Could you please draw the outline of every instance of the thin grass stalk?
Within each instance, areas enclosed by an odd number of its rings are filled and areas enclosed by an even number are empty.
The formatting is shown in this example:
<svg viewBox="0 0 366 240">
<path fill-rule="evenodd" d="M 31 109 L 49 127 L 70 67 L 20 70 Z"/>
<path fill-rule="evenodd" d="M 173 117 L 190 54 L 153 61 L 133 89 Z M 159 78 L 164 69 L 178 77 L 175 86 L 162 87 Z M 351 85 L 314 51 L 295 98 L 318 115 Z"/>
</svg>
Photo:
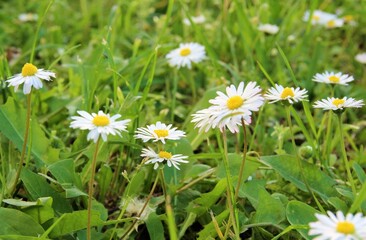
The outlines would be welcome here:
<svg viewBox="0 0 366 240">
<path fill-rule="evenodd" d="M 87 239 L 90 240 L 91 240 L 91 215 L 92 203 L 93 191 L 93 187 L 95 175 L 96 163 L 98 152 L 99 145 L 100 141 L 100 139 L 99 137 L 95 145 L 95 149 L 92 161 L 91 173 L 91 177 L 89 181 L 88 200 L 88 212 L 87 231 Z"/>
<path fill-rule="evenodd" d="M 243 153 L 242 161 L 240 167 L 238 179 L 237 185 L 235 191 L 234 200 L 236 203 L 236 201 L 238 197 L 240 187 L 244 171 L 244 167 L 245 165 L 248 145 L 247 140 L 247 136 L 245 123 L 243 118 L 241 118 L 241 121 L 243 129 L 243 136 L 244 140 Z"/>
</svg>

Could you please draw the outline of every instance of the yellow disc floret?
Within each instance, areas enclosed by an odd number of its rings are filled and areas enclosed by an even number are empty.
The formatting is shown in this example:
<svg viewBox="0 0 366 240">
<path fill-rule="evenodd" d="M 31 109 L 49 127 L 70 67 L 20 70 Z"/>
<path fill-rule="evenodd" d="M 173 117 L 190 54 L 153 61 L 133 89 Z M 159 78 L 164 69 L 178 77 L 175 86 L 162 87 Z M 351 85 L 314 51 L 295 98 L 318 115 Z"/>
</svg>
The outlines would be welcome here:
<svg viewBox="0 0 366 240">
<path fill-rule="evenodd" d="M 321 20 L 319 19 L 321 18 L 317 15 L 313 15 L 312 18 L 312 20 L 317 21 Z"/>
<path fill-rule="evenodd" d="M 37 71 L 38 71 L 37 67 L 30 63 L 26 63 L 23 67 L 21 73 L 23 77 L 30 76 L 34 76 Z"/>
<path fill-rule="evenodd" d="M 98 115 L 94 117 L 93 121 L 92 121 L 94 125 L 99 127 L 104 126 L 105 126 L 109 125 L 110 121 L 108 117 L 103 115 Z"/>
<path fill-rule="evenodd" d="M 327 27 L 331 28 L 335 27 L 336 23 L 335 20 L 331 20 L 327 22 Z"/>
<path fill-rule="evenodd" d="M 335 83 L 339 83 L 340 79 L 339 77 L 335 76 L 331 76 L 328 78 L 330 82 Z"/>
<path fill-rule="evenodd" d="M 189 48 L 184 48 L 180 50 L 180 55 L 182 56 L 186 56 L 190 55 L 191 51 Z"/>
<path fill-rule="evenodd" d="M 286 87 L 282 92 L 280 97 L 283 99 L 285 99 L 289 97 L 293 97 L 295 96 L 294 91 L 290 88 Z"/>
<path fill-rule="evenodd" d="M 169 159 L 171 159 L 172 155 L 171 153 L 164 151 L 160 151 L 158 155 L 159 155 L 160 158 Z"/>
<path fill-rule="evenodd" d="M 337 107 L 339 107 L 339 105 L 344 104 L 345 100 L 343 99 L 339 99 L 337 98 L 333 100 L 332 103 L 334 105 Z"/>
<path fill-rule="evenodd" d="M 355 227 L 353 223 L 348 221 L 341 221 L 343 222 L 338 222 L 336 228 L 337 232 L 342 233 L 347 235 L 348 234 L 354 234 L 355 232 Z"/>
<path fill-rule="evenodd" d="M 230 97 L 227 101 L 227 106 L 230 110 L 234 110 L 242 106 L 244 102 L 244 99 L 242 97 L 238 96 L 232 96 L 234 97 Z"/>
<path fill-rule="evenodd" d="M 161 130 L 157 129 L 153 131 L 155 132 L 154 133 L 159 137 L 167 137 L 169 134 L 168 130 L 162 129 Z"/>
</svg>

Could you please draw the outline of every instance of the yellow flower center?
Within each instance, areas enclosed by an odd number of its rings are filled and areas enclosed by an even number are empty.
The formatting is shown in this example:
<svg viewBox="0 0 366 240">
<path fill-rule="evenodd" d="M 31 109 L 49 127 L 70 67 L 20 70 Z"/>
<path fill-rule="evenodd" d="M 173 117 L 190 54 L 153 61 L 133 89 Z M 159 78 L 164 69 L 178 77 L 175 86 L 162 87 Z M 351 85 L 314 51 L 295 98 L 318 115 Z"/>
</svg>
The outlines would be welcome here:
<svg viewBox="0 0 366 240">
<path fill-rule="evenodd" d="M 327 22 L 327 26 L 330 28 L 336 27 L 335 26 L 335 20 L 331 20 Z"/>
<path fill-rule="evenodd" d="M 154 133 L 159 137 L 167 137 L 169 135 L 168 130 L 163 129 L 163 130 L 156 129 L 155 131 L 154 129 Z"/>
<path fill-rule="evenodd" d="M 330 82 L 334 83 L 338 83 L 340 80 L 340 78 L 336 76 L 330 76 L 329 79 Z"/>
<path fill-rule="evenodd" d="M 346 22 L 352 22 L 354 19 L 355 18 L 351 15 L 347 15 L 343 17 L 343 20 Z"/>
<path fill-rule="evenodd" d="M 336 229 L 337 232 L 342 233 L 347 235 L 348 234 L 353 234 L 355 231 L 355 227 L 353 223 L 348 221 L 344 221 L 342 222 L 338 222 Z"/>
<path fill-rule="evenodd" d="M 345 100 L 343 99 L 339 99 L 337 98 L 333 100 L 332 103 L 334 105 L 337 107 L 339 107 L 339 105 L 344 104 Z"/>
<path fill-rule="evenodd" d="M 37 71 L 38 71 L 37 67 L 32 64 L 28 63 L 26 63 L 23 67 L 21 73 L 23 77 L 30 76 L 34 76 Z"/>
<path fill-rule="evenodd" d="M 159 155 L 160 158 L 169 159 L 171 159 L 172 155 L 171 153 L 164 151 L 160 151 L 158 155 Z"/>
<path fill-rule="evenodd" d="M 238 108 L 242 106 L 244 102 L 244 98 L 243 100 L 242 97 L 238 96 L 234 96 L 230 98 L 227 101 L 227 107 L 231 110 L 233 110 Z"/>
<path fill-rule="evenodd" d="M 312 20 L 317 21 L 321 20 L 319 19 L 321 18 L 317 15 L 313 15 L 312 18 Z"/>
<path fill-rule="evenodd" d="M 288 97 L 294 97 L 295 95 L 292 89 L 287 87 L 282 91 L 280 98 L 281 97 L 282 99 L 286 99 Z"/>
<path fill-rule="evenodd" d="M 184 48 L 180 50 L 180 55 L 183 56 L 188 56 L 191 52 L 192 51 L 188 48 Z"/>
<path fill-rule="evenodd" d="M 94 117 L 93 121 L 92 121 L 94 125 L 99 127 L 102 126 L 107 126 L 110 122 L 109 118 L 107 116 L 101 115 L 96 115 L 98 116 Z"/>
</svg>

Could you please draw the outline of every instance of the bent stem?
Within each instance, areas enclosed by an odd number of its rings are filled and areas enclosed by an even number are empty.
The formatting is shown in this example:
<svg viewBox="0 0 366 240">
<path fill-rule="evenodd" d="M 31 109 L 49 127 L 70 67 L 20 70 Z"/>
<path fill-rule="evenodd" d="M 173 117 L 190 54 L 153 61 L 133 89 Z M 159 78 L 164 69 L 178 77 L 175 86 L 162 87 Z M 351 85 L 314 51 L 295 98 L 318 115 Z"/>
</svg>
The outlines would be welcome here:
<svg viewBox="0 0 366 240">
<path fill-rule="evenodd" d="M 88 212 L 87 231 L 87 239 L 90 240 L 91 240 L 91 213 L 92 205 L 93 187 L 94 179 L 95 177 L 96 161 L 98 153 L 100 138 L 98 138 L 98 139 L 95 146 L 95 150 L 92 161 L 91 173 L 91 177 L 89 182 L 88 199 Z"/>
<path fill-rule="evenodd" d="M 32 91 L 28 94 L 27 99 L 27 105 L 26 124 L 25 129 L 24 138 L 21 155 L 19 165 L 16 174 L 15 179 L 10 191 L 11 195 L 12 196 L 15 192 L 15 191 L 20 175 L 24 161 L 26 150 L 26 148 L 28 140 L 30 124 L 31 116 L 31 95 Z M 30 148 L 29 151 L 31 151 Z"/>
<path fill-rule="evenodd" d="M 298 155 L 295 142 L 293 128 L 291 119 L 290 108 L 292 106 L 287 106 L 286 109 L 287 116 L 287 120 L 289 125 L 291 137 L 291 139 L 294 151 L 295 151 L 295 156 L 298 163 L 299 168 L 301 177 L 308 191 L 312 196 L 318 207 L 324 214 L 326 212 L 310 187 L 306 178 L 304 174 L 304 172 L 301 161 L 302 161 Z"/>
<path fill-rule="evenodd" d="M 161 180 L 161 184 L 163 189 L 163 191 L 165 198 L 165 204 L 167 217 L 167 221 L 170 239 L 171 240 L 178 240 L 178 236 L 177 232 L 176 223 L 175 221 L 173 209 L 171 203 L 171 197 L 167 191 L 164 175 L 163 169 L 160 169 L 159 173 L 160 173 Z"/>
<path fill-rule="evenodd" d="M 247 146 L 247 139 L 246 128 L 245 123 L 243 118 L 241 118 L 242 127 L 243 127 L 244 140 L 243 155 L 241 164 L 239 172 L 238 181 L 235 191 L 234 201 L 236 201 L 237 200 L 240 187 L 243 175 L 245 163 L 246 162 Z"/>
<path fill-rule="evenodd" d="M 340 113 L 336 115 L 338 116 L 339 129 L 340 133 L 341 147 L 342 151 L 343 159 L 346 169 L 348 180 L 350 182 L 353 194 L 356 197 L 357 194 L 354 181 L 352 176 L 348 159 L 345 147 L 343 131 L 342 120 L 342 114 Z"/>
</svg>

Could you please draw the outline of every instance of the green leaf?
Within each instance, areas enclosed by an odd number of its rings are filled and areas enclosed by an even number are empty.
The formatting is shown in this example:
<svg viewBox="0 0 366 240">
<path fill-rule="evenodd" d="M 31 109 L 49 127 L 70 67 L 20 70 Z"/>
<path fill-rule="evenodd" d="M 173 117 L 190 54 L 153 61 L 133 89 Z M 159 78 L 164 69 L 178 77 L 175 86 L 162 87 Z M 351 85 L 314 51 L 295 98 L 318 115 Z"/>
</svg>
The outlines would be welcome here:
<svg viewBox="0 0 366 240">
<path fill-rule="evenodd" d="M 228 153 L 229 165 L 230 173 L 232 177 L 238 177 L 241 163 L 242 163 L 242 156 L 238 154 L 234 153 L 230 153 L 229 155 Z M 261 164 L 257 162 L 252 161 L 247 157 L 244 167 L 244 171 L 242 179 L 245 180 L 252 174 L 256 171 Z M 217 172 L 217 176 L 222 179 L 222 178 L 226 178 L 225 167 L 223 161 L 221 161 L 218 167 Z"/>
<path fill-rule="evenodd" d="M 5 239 L 1 235 L 13 235 L 34 236 L 38 236 L 43 234 L 44 230 L 41 225 L 40 225 L 30 216 L 18 210 L 7 208 L 0 208 L 0 223 L 1 221 L 0 228 L 0 239 Z"/>
<path fill-rule="evenodd" d="M 69 202 L 64 198 L 48 184 L 46 180 L 41 176 L 35 173 L 34 173 L 27 169 L 23 169 L 21 173 L 21 177 L 20 177 L 23 182 L 25 187 L 29 194 L 31 199 L 36 199 L 44 197 L 53 197 L 53 206 L 56 211 L 63 213 L 72 211 L 72 208 Z"/>
<path fill-rule="evenodd" d="M 145 223 L 148 230 L 149 234 L 151 240 L 158 240 L 165 239 L 164 234 L 164 230 L 163 225 L 157 214 L 155 212 L 151 212 L 153 213 L 150 213 L 148 218 Z"/>
<path fill-rule="evenodd" d="M 277 155 L 273 156 L 269 156 L 261 157 L 260 161 L 267 165 L 271 167 L 285 179 L 293 183 L 297 187 L 303 191 L 307 191 L 306 187 L 303 181 L 302 172 L 308 183 L 311 189 L 324 199 L 326 200 L 331 197 L 337 197 L 338 194 L 334 187 L 336 185 L 336 181 L 321 171 L 320 171 L 318 167 L 314 165 L 301 160 L 302 162 L 302 169 L 300 170 L 296 157 L 289 155 Z"/>
<path fill-rule="evenodd" d="M 0 132 L 4 134 L 8 139 L 12 141 L 19 150 L 21 150 L 24 141 L 24 137 L 26 117 L 26 110 L 19 105 L 14 102 L 13 98 L 9 97 L 5 105 L 0 106 Z M 37 122 L 37 119 L 32 119 L 31 124 L 30 139 L 32 143 L 31 151 L 36 160 L 38 165 L 42 165 L 54 162 L 58 160 L 59 150 L 51 147 L 50 144 L 50 140 L 47 138 Z"/>
<path fill-rule="evenodd" d="M 286 209 L 286 215 L 288 220 L 291 224 L 292 225 L 307 225 L 311 222 L 317 221 L 316 216 L 315 218 L 315 213 L 319 213 L 319 212 L 310 206 L 306 204 L 299 201 L 294 200 L 289 202 Z M 306 239 L 311 239 L 308 235 L 308 230 L 306 229 L 297 229 L 298 232 Z"/>
<path fill-rule="evenodd" d="M 68 213 L 64 214 L 62 218 L 58 223 L 52 230 L 50 234 L 49 234 L 51 238 L 54 238 L 62 236 L 79 230 L 84 229 L 87 227 L 88 211 L 86 210 L 83 210 L 79 211 L 75 211 L 71 213 Z M 92 211 L 91 218 L 91 226 L 96 226 L 103 225 L 104 222 L 100 219 L 100 214 L 96 211 Z"/>
<path fill-rule="evenodd" d="M 103 164 L 99 169 L 96 175 L 96 179 L 99 185 L 100 192 L 99 195 L 99 201 L 104 202 L 105 196 L 106 194 L 110 189 L 111 182 L 113 177 L 113 173 L 111 167 L 107 164 Z"/>
</svg>

